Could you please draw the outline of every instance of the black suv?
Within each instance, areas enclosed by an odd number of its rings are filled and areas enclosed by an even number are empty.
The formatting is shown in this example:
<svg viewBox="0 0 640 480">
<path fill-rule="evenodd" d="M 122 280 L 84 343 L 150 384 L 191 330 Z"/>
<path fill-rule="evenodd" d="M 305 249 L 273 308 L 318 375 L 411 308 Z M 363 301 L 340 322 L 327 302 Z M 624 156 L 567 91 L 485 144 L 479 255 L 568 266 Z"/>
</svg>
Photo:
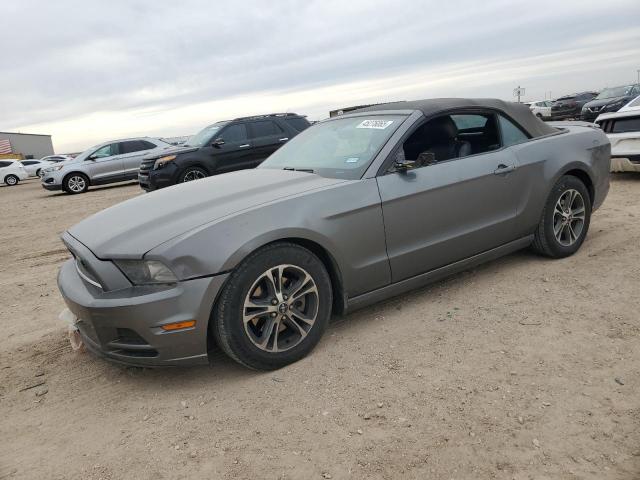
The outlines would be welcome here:
<svg viewBox="0 0 640 480">
<path fill-rule="evenodd" d="M 605 88 L 596 98 L 584 105 L 581 115 L 581 120 L 592 122 L 602 113 L 611 112 L 616 112 L 626 104 L 640 94 L 640 84 L 609 88 Z"/>
<path fill-rule="evenodd" d="M 292 113 L 283 113 L 239 118 L 229 121 L 221 121 L 208 126 L 192 137 L 182 146 L 164 151 L 160 154 L 149 155 L 144 158 L 140 167 L 138 178 L 141 187 L 148 191 L 221 173 L 256 167 L 265 159 L 291 138 L 311 125 L 305 117 Z"/>
<path fill-rule="evenodd" d="M 582 107 L 588 102 L 595 98 L 599 94 L 596 92 L 583 92 L 561 97 L 557 99 L 552 103 L 551 110 L 551 120 L 559 120 L 575 118 L 580 118 Z"/>
</svg>

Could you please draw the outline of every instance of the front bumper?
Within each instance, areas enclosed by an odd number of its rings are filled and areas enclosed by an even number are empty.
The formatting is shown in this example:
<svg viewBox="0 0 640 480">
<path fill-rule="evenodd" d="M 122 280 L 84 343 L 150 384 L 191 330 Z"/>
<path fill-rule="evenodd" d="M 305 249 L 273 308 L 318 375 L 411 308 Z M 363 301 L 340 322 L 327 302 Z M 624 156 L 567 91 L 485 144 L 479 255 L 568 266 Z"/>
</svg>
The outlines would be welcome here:
<svg viewBox="0 0 640 480">
<path fill-rule="evenodd" d="M 611 172 L 640 172 L 640 154 L 636 155 L 629 155 L 625 157 L 611 157 Z"/>
<path fill-rule="evenodd" d="M 152 170 L 140 171 L 138 174 L 138 181 L 141 187 L 146 191 L 152 191 L 173 185 L 176 183 L 175 179 L 177 176 L 177 168 L 173 165 L 168 165 L 158 170 Z"/>
<path fill-rule="evenodd" d="M 58 285 L 64 300 L 68 307 L 78 319 L 77 326 L 88 349 L 98 355 L 122 364 L 141 366 L 178 366 L 204 364 L 208 363 L 207 346 L 208 324 L 213 304 L 228 274 L 177 282 L 175 285 L 157 286 L 131 286 L 110 291 L 106 291 L 86 281 L 79 272 L 76 261 L 72 259 L 64 263 L 58 275 Z M 193 328 L 166 332 L 160 327 L 165 324 L 195 319 L 196 323 Z"/>
<path fill-rule="evenodd" d="M 62 181 L 65 175 L 59 170 L 55 171 L 41 173 L 41 177 L 40 178 L 42 187 L 48 190 L 53 191 L 58 190 L 62 190 Z"/>
</svg>

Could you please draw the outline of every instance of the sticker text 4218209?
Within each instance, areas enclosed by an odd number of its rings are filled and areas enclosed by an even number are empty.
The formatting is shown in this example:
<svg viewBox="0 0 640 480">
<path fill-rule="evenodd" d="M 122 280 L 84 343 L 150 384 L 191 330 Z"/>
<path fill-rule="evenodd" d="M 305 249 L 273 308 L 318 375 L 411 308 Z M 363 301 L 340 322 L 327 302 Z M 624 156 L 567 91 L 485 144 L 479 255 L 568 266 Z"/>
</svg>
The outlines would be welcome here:
<svg viewBox="0 0 640 480">
<path fill-rule="evenodd" d="M 359 124 L 356 128 L 363 129 L 385 129 L 394 122 L 392 120 L 365 120 Z"/>
</svg>

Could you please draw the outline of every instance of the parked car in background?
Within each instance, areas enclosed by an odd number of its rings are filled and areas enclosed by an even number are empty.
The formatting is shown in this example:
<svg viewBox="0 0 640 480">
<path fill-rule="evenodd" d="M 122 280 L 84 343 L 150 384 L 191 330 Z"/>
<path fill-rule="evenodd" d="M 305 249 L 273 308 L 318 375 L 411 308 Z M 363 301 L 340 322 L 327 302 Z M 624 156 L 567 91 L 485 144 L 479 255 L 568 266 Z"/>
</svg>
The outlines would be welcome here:
<svg viewBox="0 0 640 480">
<path fill-rule="evenodd" d="M 539 118 L 545 120 L 551 118 L 551 110 L 552 100 L 544 100 L 542 101 L 526 102 L 533 114 Z"/>
<path fill-rule="evenodd" d="M 68 160 L 73 157 L 71 157 L 66 155 L 49 155 L 51 156 L 46 156 L 40 159 L 40 161 L 53 163 L 57 163 Z"/>
<path fill-rule="evenodd" d="M 144 190 L 149 191 L 184 182 L 201 179 L 209 176 L 258 166 L 261 162 L 288 141 L 310 125 L 306 118 L 294 113 L 281 113 L 239 118 L 229 121 L 221 121 L 206 127 L 181 146 L 170 150 L 145 156 L 140 168 L 138 178 L 140 185 Z"/>
<path fill-rule="evenodd" d="M 584 105 L 595 98 L 598 94 L 597 92 L 589 91 L 564 96 L 557 99 L 551 104 L 551 119 L 554 120 L 575 119 L 579 119 Z"/>
<path fill-rule="evenodd" d="M 13 186 L 18 184 L 20 180 L 25 180 L 29 176 L 25 168 L 20 161 L 11 159 L 0 159 L 0 182 L 2 182 L 9 186 Z"/>
<path fill-rule="evenodd" d="M 609 190 L 610 145 L 600 129 L 568 124 L 561 131 L 536 119 L 526 106 L 496 100 L 439 99 L 379 105 L 326 120 L 304 131 L 257 167 L 210 178 L 134 198 L 86 218 L 61 236 L 74 258 L 61 265 L 57 285 L 88 350 L 119 362 L 143 366 L 208 364 L 208 349 L 215 344 L 237 362 L 255 369 L 275 369 L 296 361 L 308 354 L 321 338 L 332 314 L 338 314 L 401 294 L 458 271 L 530 246 L 541 255 L 559 259 L 576 253 L 586 237 L 592 212 L 602 204 Z"/>
<path fill-rule="evenodd" d="M 153 152 L 161 152 L 172 146 L 156 138 L 145 137 L 108 141 L 92 147 L 74 158 L 66 160 L 43 170 L 41 181 L 43 188 L 50 190 L 62 190 L 68 193 L 74 194 L 86 192 L 89 186 L 105 184 L 137 179 L 139 166 L 144 155 Z"/>
<path fill-rule="evenodd" d="M 55 163 L 47 161 L 39 160 L 29 159 L 27 160 L 22 160 L 21 162 L 28 174 L 33 177 L 40 176 L 40 174 L 43 169 L 51 167 Z"/>
<path fill-rule="evenodd" d="M 617 112 L 601 114 L 596 120 L 596 124 L 605 132 L 611 144 L 611 171 L 616 172 L 623 172 L 627 171 L 640 172 L 640 108 L 636 108 Z"/>
<path fill-rule="evenodd" d="M 581 113 L 581 119 L 585 121 L 593 122 L 600 114 L 610 112 L 616 112 L 631 100 L 640 94 L 640 85 L 627 85 L 611 88 L 607 88 L 601 91 L 597 97 L 583 106 Z"/>
</svg>

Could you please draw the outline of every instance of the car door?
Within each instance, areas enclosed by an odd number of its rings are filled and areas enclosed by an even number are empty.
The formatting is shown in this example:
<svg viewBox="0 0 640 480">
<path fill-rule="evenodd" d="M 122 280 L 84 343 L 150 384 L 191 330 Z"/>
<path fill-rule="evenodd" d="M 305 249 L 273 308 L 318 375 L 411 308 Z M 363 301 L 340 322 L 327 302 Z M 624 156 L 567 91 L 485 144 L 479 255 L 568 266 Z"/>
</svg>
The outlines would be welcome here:
<svg viewBox="0 0 640 480">
<path fill-rule="evenodd" d="M 254 167 L 252 145 L 248 138 L 247 128 L 245 122 L 239 122 L 224 127 L 214 140 L 210 152 L 213 157 L 216 170 L 215 173 L 224 173 Z"/>
<path fill-rule="evenodd" d="M 100 147 L 92 154 L 88 158 L 85 162 L 92 183 L 107 183 L 117 181 L 124 179 L 124 164 L 122 158 L 119 153 L 119 142 L 114 142 Z"/>
<path fill-rule="evenodd" d="M 126 179 L 137 179 L 138 171 L 143 157 L 152 149 L 156 148 L 156 145 L 146 140 L 127 140 L 129 141 L 120 142 L 119 147 L 120 155 L 123 161 L 123 174 Z"/>
<path fill-rule="evenodd" d="M 250 137 L 252 144 L 254 166 L 258 165 L 264 160 L 289 140 L 289 134 L 279 125 L 275 121 L 268 119 L 256 120 L 248 123 Z"/>
<path fill-rule="evenodd" d="M 392 272 L 392 281 L 397 282 L 489 250 L 514 240 L 514 229 L 519 194 L 523 180 L 518 174 L 516 158 L 512 151 L 501 144 L 497 117 L 493 114 L 482 114 L 487 118 L 481 134 L 475 118 L 469 115 L 459 115 L 456 124 L 461 126 L 460 132 L 468 131 L 472 147 L 471 155 L 442 161 L 408 171 L 392 171 L 378 177 L 385 227 L 388 254 Z"/>
</svg>

